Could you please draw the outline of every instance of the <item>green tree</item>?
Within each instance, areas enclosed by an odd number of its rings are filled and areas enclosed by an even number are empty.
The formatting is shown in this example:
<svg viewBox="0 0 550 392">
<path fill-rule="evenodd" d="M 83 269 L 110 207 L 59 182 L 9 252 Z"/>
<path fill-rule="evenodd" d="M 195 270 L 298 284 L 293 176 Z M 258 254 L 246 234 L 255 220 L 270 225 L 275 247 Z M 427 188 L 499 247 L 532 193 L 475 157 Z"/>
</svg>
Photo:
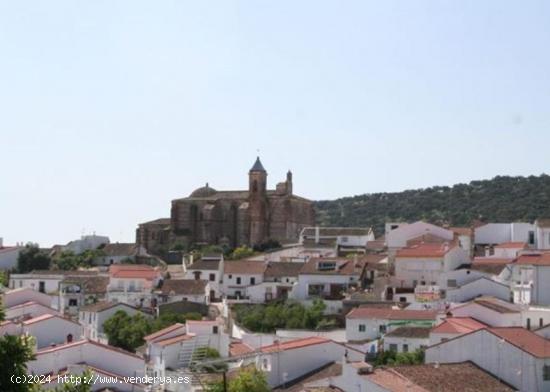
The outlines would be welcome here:
<svg viewBox="0 0 550 392">
<path fill-rule="evenodd" d="M 231 253 L 230 258 L 230 259 L 235 260 L 237 260 L 253 256 L 255 253 L 253 249 L 243 245 L 243 246 L 235 248 L 233 252 Z"/>
<path fill-rule="evenodd" d="M 0 287 L 3 286 L 8 287 L 9 283 L 9 274 L 7 271 L 1 270 L 0 271 Z"/>
<path fill-rule="evenodd" d="M 17 263 L 17 269 L 19 273 L 27 273 L 33 270 L 45 270 L 49 269 L 51 261 L 50 257 L 44 252 L 39 249 L 38 245 L 30 243 L 28 243 L 20 252 L 18 256 Z"/>
<path fill-rule="evenodd" d="M 11 377 L 24 377 L 27 373 L 27 363 L 35 358 L 32 350 L 34 340 L 33 337 L 5 335 L 0 338 L 0 391 L 5 392 L 30 392 L 36 390 L 36 386 L 31 384 L 19 383 L 12 383 Z M 0 323 L 4 320 L 5 315 L 0 303 Z"/>
<path fill-rule="evenodd" d="M 56 268 L 57 269 L 69 271 L 70 270 L 77 270 L 80 265 L 80 261 L 78 256 L 71 251 L 63 251 L 60 255 L 54 258 L 53 262 Z"/>
<path fill-rule="evenodd" d="M 392 350 L 385 351 L 379 352 L 374 362 L 374 366 L 388 366 L 409 365 L 422 364 L 424 361 L 424 351 L 419 349 L 412 352 L 398 353 Z"/>
<path fill-rule="evenodd" d="M 230 379 L 227 384 L 227 392 L 268 392 L 271 390 L 268 384 L 267 379 L 264 373 L 254 368 L 244 368 L 246 369 L 241 369 L 236 377 Z M 224 388 L 223 381 L 209 384 L 206 389 L 209 392 L 223 392 Z"/>
</svg>

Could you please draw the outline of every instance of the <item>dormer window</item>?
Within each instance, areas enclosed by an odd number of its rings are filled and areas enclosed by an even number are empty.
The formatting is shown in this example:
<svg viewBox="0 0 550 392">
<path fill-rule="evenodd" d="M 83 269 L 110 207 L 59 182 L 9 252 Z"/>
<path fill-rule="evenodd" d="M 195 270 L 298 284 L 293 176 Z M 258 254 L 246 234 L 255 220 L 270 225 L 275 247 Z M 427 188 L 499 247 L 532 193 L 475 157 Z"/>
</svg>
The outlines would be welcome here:
<svg viewBox="0 0 550 392">
<path fill-rule="evenodd" d="M 330 262 L 324 261 L 318 263 L 318 270 L 321 271 L 332 271 L 336 270 L 336 262 Z"/>
</svg>

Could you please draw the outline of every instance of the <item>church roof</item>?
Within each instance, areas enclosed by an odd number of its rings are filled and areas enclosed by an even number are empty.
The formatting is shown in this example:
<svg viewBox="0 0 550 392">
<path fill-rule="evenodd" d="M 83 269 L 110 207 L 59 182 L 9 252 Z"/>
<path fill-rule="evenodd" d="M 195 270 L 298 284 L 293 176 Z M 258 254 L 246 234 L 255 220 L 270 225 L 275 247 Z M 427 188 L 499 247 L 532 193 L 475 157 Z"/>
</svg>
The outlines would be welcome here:
<svg viewBox="0 0 550 392">
<path fill-rule="evenodd" d="M 264 172 L 266 171 L 263 166 L 260 160 L 259 156 L 258 156 L 254 164 L 250 170 L 251 172 L 254 171 Z"/>
<path fill-rule="evenodd" d="M 198 188 L 191 193 L 189 197 L 196 197 L 194 198 L 201 197 L 206 197 L 211 196 L 217 193 L 215 189 L 210 187 L 208 183 L 205 183 L 207 184 L 203 187 Z"/>
</svg>

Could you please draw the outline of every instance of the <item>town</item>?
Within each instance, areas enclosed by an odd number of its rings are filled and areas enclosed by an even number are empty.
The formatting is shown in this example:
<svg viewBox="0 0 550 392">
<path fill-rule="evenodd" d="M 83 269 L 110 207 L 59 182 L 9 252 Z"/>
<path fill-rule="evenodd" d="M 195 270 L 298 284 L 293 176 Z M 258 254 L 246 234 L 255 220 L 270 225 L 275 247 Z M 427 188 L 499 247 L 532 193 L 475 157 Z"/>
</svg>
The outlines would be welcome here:
<svg viewBox="0 0 550 392">
<path fill-rule="evenodd" d="M 369 227 L 318 226 L 312 201 L 294 194 L 292 172 L 272 190 L 267 188 L 267 172 L 259 156 L 248 171 L 248 188 L 243 190 L 217 190 L 208 183 L 185 197 L 172 200 L 168 217 L 137 224 L 135 243 L 111 242 L 108 236 L 88 234 L 66 244 L 45 248 L 33 243 L 5 244 L 0 240 L 1 306 L 0 340 L 11 336 L 24 341 L 30 355 L 18 370 L 18 377 L 36 377 L 41 390 L 56 390 L 69 379 L 85 376 L 97 381 L 86 386 L 92 391 L 211 391 L 240 390 L 304 392 L 335 391 L 550 391 L 550 219 L 541 216 L 533 222 L 475 222 L 462 228 L 425 222 L 386 222 L 382 234 Z"/>
</svg>

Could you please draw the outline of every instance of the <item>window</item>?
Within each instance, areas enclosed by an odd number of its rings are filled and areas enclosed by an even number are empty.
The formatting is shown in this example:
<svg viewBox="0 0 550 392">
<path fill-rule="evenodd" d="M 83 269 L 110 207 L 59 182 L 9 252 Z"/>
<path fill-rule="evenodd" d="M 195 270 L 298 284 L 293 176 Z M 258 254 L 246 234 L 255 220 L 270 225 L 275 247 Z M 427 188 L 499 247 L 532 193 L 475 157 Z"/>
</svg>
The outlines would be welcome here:
<svg viewBox="0 0 550 392">
<path fill-rule="evenodd" d="M 321 285 L 310 284 L 309 286 L 308 284 L 308 295 L 310 296 L 314 296 L 321 295 L 325 286 Z"/>
<path fill-rule="evenodd" d="M 397 352 L 397 344 L 390 344 L 389 347 L 389 351 L 392 351 Z"/>
<path fill-rule="evenodd" d="M 413 280 L 413 287 L 416 287 L 418 283 L 418 281 L 417 280 Z"/>
<path fill-rule="evenodd" d="M 360 324 L 358 327 L 359 332 L 365 332 L 366 330 L 366 326 L 364 324 Z"/>
<path fill-rule="evenodd" d="M 241 296 L 241 291 L 235 291 L 235 296 L 238 298 L 242 297 Z"/>
<path fill-rule="evenodd" d="M 336 262 L 319 262 L 318 265 L 318 270 L 321 271 L 331 271 L 336 269 Z"/>
<path fill-rule="evenodd" d="M 213 331 L 212 329 L 213 334 L 218 334 L 218 326 L 213 326 Z"/>
<path fill-rule="evenodd" d="M 408 344 L 403 344 L 403 352 L 406 353 L 410 350 L 409 349 Z"/>
<path fill-rule="evenodd" d="M 232 279 L 232 275 L 230 273 L 228 276 L 228 279 Z"/>
<path fill-rule="evenodd" d="M 236 277 L 236 284 L 241 284 L 241 278 L 240 277 Z"/>
<path fill-rule="evenodd" d="M 78 306 L 77 301 L 77 299 L 69 299 L 69 305 L 70 307 L 74 307 Z"/>
<path fill-rule="evenodd" d="M 535 243 L 535 235 L 534 231 L 529 231 L 528 234 L 528 242 L 530 245 L 534 245 Z"/>
<path fill-rule="evenodd" d="M 529 330 L 531 329 L 531 322 L 530 318 L 527 318 L 526 328 Z"/>
<path fill-rule="evenodd" d="M 379 332 L 382 333 L 386 333 L 386 325 L 380 325 L 379 328 Z"/>
<path fill-rule="evenodd" d="M 21 288 L 23 284 L 23 281 L 21 280 L 19 280 L 19 287 Z"/>
<path fill-rule="evenodd" d="M 539 318 L 539 327 L 543 327 L 543 322 L 544 324 L 543 319 L 543 318 Z"/>
<path fill-rule="evenodd" d="M 40 281 L 39 284 L 39 292 L 44 293 L 45 293 L 45 283 L 44 281 Z"/>
<path fill-rule="evenodd" d="M 211 281 L 215 281 L 215 274 L 211 273 L 210 275 L 209 273 L 209 280 Z"/>
<path fill-rule="evenodd" d="M 343 243 L 347 243 L 348 242 L 348 238 L 349 237 L 345 236 L 341 238 L 341 240 Z"/>
<path fill-rule="evenodd" d="M 550 365 L 544 365 L 543 368 L 543 380 L 545 381 L 549 381 L 550 379 Z"/>
<path fill-rule="evenodd" d="M 457 287 L 457 284 L 456 279 L 448 279 L 447 282 L 447 287 Z"/>
<path fill-rule="evenodd" d="M 255 285 L 255 277 L 251 277 L 250 280 L 250 285 Z"/>
<path fill-rule="evenodd" d="M 89 323 L 93 322 L 92 321 L 92 315 L 93 314 L 89 313 Z"/>
<path fill-rule="evenodd" d="M 407 298 L 405 297 L 400 297 L 399 300 L 399 302 L 404 303 L 406 303 L 407 302 Z"/>
</svg>

